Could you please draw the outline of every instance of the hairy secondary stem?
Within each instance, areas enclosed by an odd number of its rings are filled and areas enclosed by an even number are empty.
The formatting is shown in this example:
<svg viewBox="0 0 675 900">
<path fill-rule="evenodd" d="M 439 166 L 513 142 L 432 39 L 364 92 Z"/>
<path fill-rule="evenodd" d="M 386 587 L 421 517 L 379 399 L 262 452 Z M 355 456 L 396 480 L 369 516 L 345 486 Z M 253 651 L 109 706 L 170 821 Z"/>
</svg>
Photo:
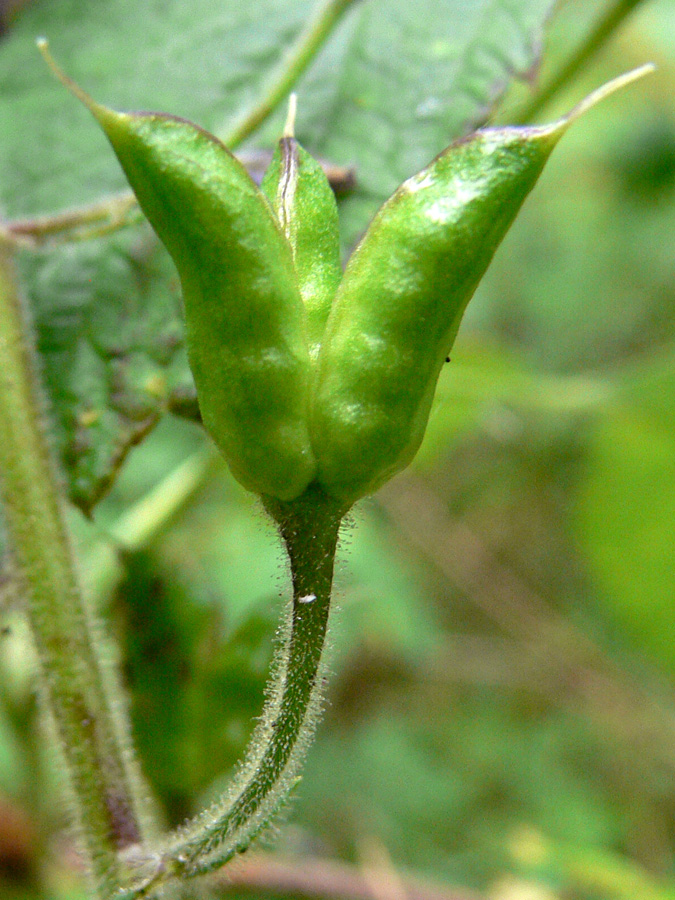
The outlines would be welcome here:
<svg viewBox="0 0 675 900">
<path fill-rule="evenodd" d="M 298 771 L 320 712 L 323 680 L 321 665 L 330 605 L 334 560 L 342 510 L 318 488 L 311 487 L 299 500 L 286 503 L 267 498 L 264 504 L 276 521 L 288 553 L 293 583 L 293 600 L 286 629 L 274 665 L 273 680 L 261 721 L 255 731 L 246 757 L 230 789 L 222 800 L 186 826 L 167 843 L 154 876 L 125 896 L 147 896 L 171 879 L 190 877 L 210 872 L 247 848 L 282 803 L 297 780 Z"/>
<path fill-rule="evenodd" d="M 37 654 L 42 691 L 63 751 L 83 847 L 98 897 L 108 899 L 120 885 L 117 851 L 142 839 L 141 821 L 148 818 L 131 758 L 119 703 L 110 700 L 111 676 L 100 663 L 97 635 L 80 589 L 64 515 L 61 491 L 45 430 L 44 413 L 30 331 L 18 292 L 8 248 L 0 244 L 0 420 L 3 429 L 0 444 L 0 491 L 8 540 Z"/>
</svg>

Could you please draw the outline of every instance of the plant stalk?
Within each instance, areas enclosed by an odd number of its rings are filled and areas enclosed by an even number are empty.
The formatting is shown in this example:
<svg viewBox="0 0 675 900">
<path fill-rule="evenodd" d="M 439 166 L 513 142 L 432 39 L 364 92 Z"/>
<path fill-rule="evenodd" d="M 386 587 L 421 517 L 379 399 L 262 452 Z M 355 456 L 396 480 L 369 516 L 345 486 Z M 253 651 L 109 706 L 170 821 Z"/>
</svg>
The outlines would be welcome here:
<svg viewBox="0 0 675 900">
<path fill-rule="evenodd" d="M 121 884 L 118 852 L 142 839 L 141 822 L 148 820 L 118 704 L 108 696 L 112 677 L 101 664 L 99 632 L 82 597 L 64 514 L 62 493 L 45 428 L 45 416 L 30 328 L 20 297 L 8 248 L 0 243 L 0 420 L 3 429 L 0 444 L 0 492 L 8 541 L 37 655 L 42 693 L 62 749 L 81 841 L 97 898 L 108 900 Z"/>
</svg>

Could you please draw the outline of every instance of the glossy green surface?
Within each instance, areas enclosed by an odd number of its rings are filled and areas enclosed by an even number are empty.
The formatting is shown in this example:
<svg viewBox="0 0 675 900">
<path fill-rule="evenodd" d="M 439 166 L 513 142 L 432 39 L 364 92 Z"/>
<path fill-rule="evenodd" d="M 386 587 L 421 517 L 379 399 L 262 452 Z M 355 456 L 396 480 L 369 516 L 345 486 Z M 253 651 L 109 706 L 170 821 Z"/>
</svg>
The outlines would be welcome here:
<svg viewBox="0 0 675 900">
<path fill-rule="evenodd" d="M 446 149 L 429 167 L 406 181 L 381 209 L 349 263 L 340 285 L 336 203 L 320 166 L 289 136 L 281 141 L 260 193 L 238 161 L 213 137 L 187 122 L 159 114 L 120 114 L 92 105 L 148 218 L 172 256 L 180 273 L 185 301 L 188 347 L 204 422 L 242 484 L 259 493 L 286 500 L 300 496 L 317 474 L 323 489 L 346 505 L 373 491 L 410 462 L 422 440 L 438 376 L 455 337 L 465 306 L 567 123 L 536 129 L 508 128 L 480 132 Z M 310 402 L 310 359 L 316 360 L 318 379 Z"/>
<path fill-rule="evenodd" d="M 267 203 L 242 165 L 214 137 L 185 121 L 158 114 L 122 114 L 95 105 L 91 108 L 110 140 L 142 208 L 171 255 L 180 274 L 185 306 L 188 350 L 204 423 L 239 481 L 250 490 L 290 500 L 302 493 L 313 476 L 315 468 L 307 429 L 309 363 L 302 301 L 297 287 L 291 251 Z"/>
<path fill-rule="evenodd" d="M 318 382 L 312 408 L 312 431 L 321 484 L 332 495 L 349 503 L 374 490 L 409 463 L 422 441 L 439 373 L 453 343 L 464 311 L 494 253 L 540 173 L 566 123 L 546 128 L 509 128 L 481 131 L 451 146 L 428 167 L 405 182 L 379 212 L 349 262 L 328 323 L 319 362 Z"/>
</svg>

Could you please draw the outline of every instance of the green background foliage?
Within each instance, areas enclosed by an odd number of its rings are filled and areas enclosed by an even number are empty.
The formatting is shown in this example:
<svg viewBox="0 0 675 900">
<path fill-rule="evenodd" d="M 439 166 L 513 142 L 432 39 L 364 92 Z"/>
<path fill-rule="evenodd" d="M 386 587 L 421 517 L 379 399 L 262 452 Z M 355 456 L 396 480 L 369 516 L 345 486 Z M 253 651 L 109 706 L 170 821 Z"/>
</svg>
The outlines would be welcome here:
<svg viewBox="0 0 675 900">
<path fill-rule="evenodd" d="M 542 122 L 562 112 L 608 77 L 651 59 L 659 72 L 595 110 L 566 136 L 477 293 L 441 382 L 427 438 L 413 467 L 356 510 L 343 538 L 332 643 L 329 705 L 290 814 L 274 835 L 275 853 L 326 856 L 362 866 L 386 858 L 391 871 L 411 871 L 495 898 L 595 900 L 665 898 L 675 896 L 675 411 L 674 338 L 675 122 L 672 11 L 668 0 L 644 2 L 597 59 L 541 115 Z M 207 802 L 243 749 L 261 702 L 282 594 L 289 590 L 272 526 L 217 463 L 181 511 L 152 541 L 122 557 L 99 601 L 121 643 L 140 758 L 172 825 Z M 117 107 L 166 109 L 216 131 L 254 97 L 307 17 L 312 3 L 269 0 L 263 3 L 35 0 L 20 11 L 0 45 L 0 203 L 7 218 L 29 217 L 100 199 L 124 185 L 115 160 L 87 114 L 51 79 L 32 43 L 45 33 L 57 58 L 96 98 Z M 22 277 L 31 302 L 55 437 L 72 500 L 94 516 L 71 513 L 84 575 L 97 585 L 109 560 L 101 545 L 146 495 L 206 442 L 198 425 L 175 414 L 190 408 L 194 393 L 184 353 L 178 283 L 166 257 L 143 225 L 104 238 L 22 253 Z M 312 152 L 355 167 L 359 186 L 341 202 L 345 254 L 385 195 L 451 141 L 491 115 L 503 123 L 515 118 L 533 88 L 512 78 L 519 72 L 539 84 L 566 58 L 607 3 L 568 0 L 554 14 L 544 0 L 428 1 L 372 0 L 354 6 L 299 85 L 298 135 Z M 37 719 L 20 610 L 13 611 L 2 644 L 0 744 L 0 898 L 80 895 L 51 756 L 36 748 Z M 271 147 L 284 117 L 281 110 L 249 144 Z M 26 818 L 26 833 L 1 808 L 4 801 Z M 17 858 L 5 848 L 28 833 Z"/>
</svg>

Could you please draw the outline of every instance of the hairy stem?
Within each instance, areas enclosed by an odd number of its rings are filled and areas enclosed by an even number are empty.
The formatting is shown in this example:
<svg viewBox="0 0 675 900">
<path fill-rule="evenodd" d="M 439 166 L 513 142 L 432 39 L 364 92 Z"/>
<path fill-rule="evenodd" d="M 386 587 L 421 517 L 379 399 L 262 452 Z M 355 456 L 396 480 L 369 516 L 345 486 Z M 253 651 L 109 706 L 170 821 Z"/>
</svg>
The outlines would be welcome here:
<svg viewBox="0 0 675 900">
<path fill-rule="evenodd" d="M 342 511 L 319 489 L 311 487 L 297 500 L 286 504 L 267 497 L 264 504 L 277 523 L 288 553 L 293 584 L 293 599 L 286 628 L 274 666 L 272 683 L 261 721 L 255 731 L 239 773 L 223 800 L 188 824 L 167 842 L 154 876 L 125 896 L 147 896 L 169 880 L 204 874 L 218 868 L 238 853 L 243 852 L 283 802 L 297 780 L 299 767 L 319 716 L 324 678 L 321 667 L 330 603 L 335 552 Z"/>
<path fill-rule="evenodd" d="M 572 55 L 537 93 L 513 118 L 513 124 L 530 124 L 560 91 L 564 89 L 585 67 L 588 62 L 613 35 L 626 19 L 640 4 L 643 0 L 612 0 L 593 27 L 585 36 L 582 42 Z"/>
<path fill-rule="evenodd" d="M 3 426 L 0 444 L 0 493 L 7 536 L 37 654 L 42 691 L 62 747 L 82 842 L 97 896 L 108 899 L 121 883 L 117 852 L 141 839 L 141 822 L 147 816 L 127 742 L 119 705 L 109 698 L 111 677 L 100 662 L 97 635 L 80 589 L 64 515 L 61 491 L 44 426 L 44 411 L 37 376 L 30 332 L 18 291 L 8 250 L 0 243 L 0 420 Z"/>
<path fill-rule="evenodd" d="M 253 108 L 230 125 L 223 140 L 228 147 L 237 147 L 252 134 L 288 95 L 331 32 L 347 9 L 355 4 L 359 0 L 325 0 L 318 8 L 287 53 L 263 90 L 260 98 Z"/>
</svg>

